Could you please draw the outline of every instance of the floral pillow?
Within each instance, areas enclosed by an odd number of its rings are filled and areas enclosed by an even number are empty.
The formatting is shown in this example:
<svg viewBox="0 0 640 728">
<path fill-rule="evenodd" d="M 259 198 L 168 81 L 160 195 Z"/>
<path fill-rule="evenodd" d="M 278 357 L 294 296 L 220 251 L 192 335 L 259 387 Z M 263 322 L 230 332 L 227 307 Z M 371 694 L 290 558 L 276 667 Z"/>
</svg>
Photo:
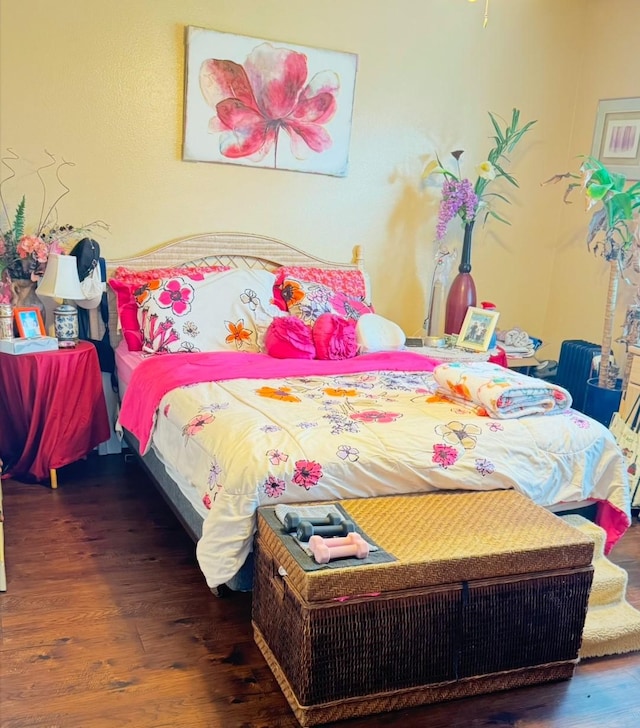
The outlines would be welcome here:
<svg viewBox="0 0 640 728">
<path fill-rule="evenodd" d="M 352 270 L 298 266 L 283 266 L 276 270 L 276 286 L 281 286 L 286 279 L 291 278 L 300 281 L 304 281 L 322 284 L 337 291 L 341 291 L 350 297 L 360 300 L 367 300 L 367 284 L 364 274 L 359 270 Z"/>
<path fill-rule="evenodd" d="M 149 353 L 232 351 L 257 352 L 262 350 L 265 333 L 273 318 L 283 314 L 272 302 L 272 290 L 275 277 L 270 271 L 237 269 L 223 272 L 195 281 L 185 276 L 177 276 L 149 281 L 136 294 L 139 326 L 142 333 L 142 350 Z"/>
<path fill-rule="evenodd" d="M 287 277 L 282 283 L 281 292 L 289 313 L 300 318 L 306 323 L 313 325 L 322 313 L 329 313 L 353 320 L 359 319 L 363 314 L 372 312 L 372 308 L 360 300 L 336 291 L 328 286 L 319 283 L 302 281 Z"/>
<path fill-rule="evenodd" d="M 178 275 L 185 275 L 194 280 L 202 280 L 207 274 L 220 272 L 231 270 L 230 266 L 219 265 L 207 266 L 184 266 L 179 266 L 164 268 L 157 268 L 142 270 L 135 270 L 122 266 L 117 267 L 114 274 L 114 278 L 138 288 L 148 281 L 158 279 L 167 278 Z"/>
<path fill-rule="evenodd" d="M 186 276 L 193 280 L 203 280 L 206 276 L 231 269 L 227 266 L 210 266 L 194 268 L 182 266 L 183 267 L 150 269 L 142 271 L 132 270 L 125 267 L 118 267 L 109 283 L 116 297 L 116 305 L 123 337 L 130 351 L 142 351 L 142 336 L 138 320 L 138 308 L 135 297 L 135 292 L 150 281 L 179 275 Z"/>
</svg>

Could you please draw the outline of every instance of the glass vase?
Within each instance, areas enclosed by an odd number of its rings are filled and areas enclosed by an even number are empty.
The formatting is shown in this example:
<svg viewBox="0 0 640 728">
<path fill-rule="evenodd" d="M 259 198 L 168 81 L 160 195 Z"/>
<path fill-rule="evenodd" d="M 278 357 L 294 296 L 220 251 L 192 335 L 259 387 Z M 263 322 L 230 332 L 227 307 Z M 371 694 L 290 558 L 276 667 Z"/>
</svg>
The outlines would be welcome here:
<svg viewBox="0 0 640 728">
<path fill-rule="evenodd" d="M 477 298 L 475 283 L 471 274 L 471 261 L 470 263 L 472 237 L 474 222 L 465 224 L 461 260 L 458 273 L 452 282 L 447 297 L 445 312 L 445 333 L 452 335 L 459 334 L 468 306 L 476 306 Z"/>
</svg>

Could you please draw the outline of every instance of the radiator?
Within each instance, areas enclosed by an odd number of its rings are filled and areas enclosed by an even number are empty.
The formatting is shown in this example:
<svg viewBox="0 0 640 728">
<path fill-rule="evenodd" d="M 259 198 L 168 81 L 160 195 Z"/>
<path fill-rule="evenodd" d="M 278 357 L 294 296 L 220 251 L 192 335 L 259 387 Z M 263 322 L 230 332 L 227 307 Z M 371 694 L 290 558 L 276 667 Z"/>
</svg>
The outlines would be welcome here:
<svg viewBox="0 0 640 728">
<path fill-rule="evenodd" d="M 583 411 L 588 379 L 593 376 L 593 359 L 600 354 L 601 349 L 600 345 L 582 340 L 566 340 L 562 342 L 557 373 L 554 381 L 569 391 L 572 396 L 574 409 Z"/>
</svg>

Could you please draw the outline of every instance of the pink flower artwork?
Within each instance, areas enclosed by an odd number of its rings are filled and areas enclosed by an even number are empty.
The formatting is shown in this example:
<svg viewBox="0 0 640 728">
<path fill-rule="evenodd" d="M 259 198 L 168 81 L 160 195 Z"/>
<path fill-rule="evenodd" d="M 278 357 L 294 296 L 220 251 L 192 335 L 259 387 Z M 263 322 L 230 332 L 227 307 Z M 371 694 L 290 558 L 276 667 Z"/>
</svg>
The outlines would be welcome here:
<svg viewBox="0 0 640 728">
<path fill-rule="evenodd" d="M 357 57 L 352 54 L 272 42 L 190 27 L 187 34 L 187 81 L 185 135 L 183 157 L 188 160 L 223 162 L 329 174 L 342 176 L 346 174 Z"/>
</svg>

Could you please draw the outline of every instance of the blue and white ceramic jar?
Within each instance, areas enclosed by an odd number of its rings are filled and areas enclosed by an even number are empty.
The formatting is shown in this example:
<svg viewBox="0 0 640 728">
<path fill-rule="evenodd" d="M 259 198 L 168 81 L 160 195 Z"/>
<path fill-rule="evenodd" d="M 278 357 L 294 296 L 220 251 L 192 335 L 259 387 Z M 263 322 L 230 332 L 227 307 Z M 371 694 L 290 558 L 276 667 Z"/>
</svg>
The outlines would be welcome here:
<svg viewBox="0 0 640 728">
<path fill-rule="evenodd" d="M 76 346 L 79 334 L 77 309 L 73 305 L 67 304 L 63 304 L 54 309 L 54 331 L 60 348 L 71 348 Z"/>
</svg>

